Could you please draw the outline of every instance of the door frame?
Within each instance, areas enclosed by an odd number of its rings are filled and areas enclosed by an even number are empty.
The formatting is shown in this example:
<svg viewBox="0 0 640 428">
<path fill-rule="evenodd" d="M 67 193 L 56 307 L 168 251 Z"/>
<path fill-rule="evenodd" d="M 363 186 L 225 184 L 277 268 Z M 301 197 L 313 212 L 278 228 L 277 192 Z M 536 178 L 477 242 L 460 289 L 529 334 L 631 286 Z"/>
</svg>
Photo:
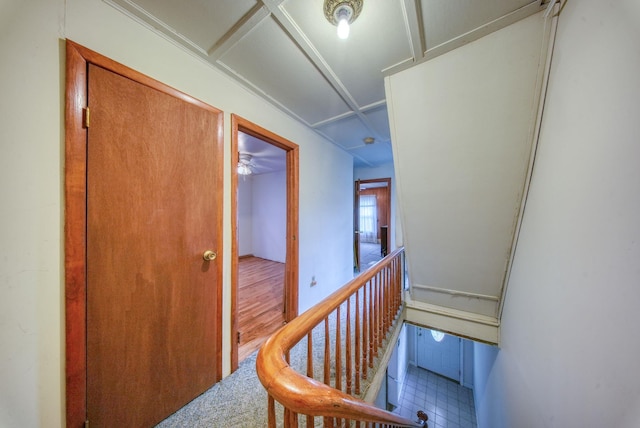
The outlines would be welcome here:
<svg viewBox="0 0 640 428">
<path fill-rule="evenodd" d="M 385 187 L 387 190 L 387 202 L 386 204 L 388 220 L 387 237 L 387 245 L 389 245 L 391 233 L 391 225 L 392 221 L 391 214 L 391 198 L 392 194 L 391 189 L 391 177 L 386 178 L 364 179 L 356 179 L 354 187 L 355 191 L 354 192 L 354 269 L 361 273 L 360 262 L 360 244 L 359 221 L 359 199 L 361 190 L 360 186 L 363 184 L 378 183 L 384 183 L 387 185 L 379 187 Z M 392 252 L 392 249 L 388 248 L 387 254 L 388 253 Z"/>
<path fill-rule="evenodd" d="M 221 111 L 207 104 L 67 39 L 66 43 L 65 136 L 65 172 L 64 176 L 65 208 L 64 218 L 65 322 L 66 427 L 84 427 L 87 414 L 87 347 L 86 339 L 87 325 L 86 286 L 87 276 L 86 271 L 87 181 L 86 177 L 87 167 L 87 106 L 88 64 L 94 64 L 144 85 L 218 114 L 218 151 L 221 155 L 219 162 L 222 167 L 223 139 L 223 115 Z M 218 319 L 216 329 L 218 355 L 216 361 L 218 377 L 222 372 L 222 269 L 218 269 L 218 286 L 216 299 Z M 223 253 L 221 218 L 218 224 L 219 256 Z M 215 204 L 222 204 L 223 199 L 222 190 L 215 195 Z M 222 168 L 217 168 L 218 182 L 222 182 Z"/>
<path fill-rule="evenodd" d="M 298 271 L 299 249 L 298 239 L 299 221 L 299 146 L 292 142 L 233 113 L 231 119 L 232 134 L 231 141 L 231 228 L 232 232 L 231 245 L 231 373 L 238 369 L 238 292 L 239 270 L 238 259 L 239 255 L 238 214 L 238 178 L 237 167 L 239 159 L 238 146 L 238 132 L 243 132 L 286 151 L 286 201 L 287 205 L 286 224 L 286 249 L 284 289 L 284 315 L 285 323 L 290 321 L 298 315 Z"/>
<path fill-rule="evenodd" d="M 361 261 L 360 256 L 359 219 L 359 207 L 360 203 L 359 199 L 360 193 L 360 181 L 359 179 L 355 181 L 354 190 L 354 198 L 353 221 L 354 228 L 353 233 L 354 259 L 354 272 L 361 272 L 360 265 Z"/>
</svg>

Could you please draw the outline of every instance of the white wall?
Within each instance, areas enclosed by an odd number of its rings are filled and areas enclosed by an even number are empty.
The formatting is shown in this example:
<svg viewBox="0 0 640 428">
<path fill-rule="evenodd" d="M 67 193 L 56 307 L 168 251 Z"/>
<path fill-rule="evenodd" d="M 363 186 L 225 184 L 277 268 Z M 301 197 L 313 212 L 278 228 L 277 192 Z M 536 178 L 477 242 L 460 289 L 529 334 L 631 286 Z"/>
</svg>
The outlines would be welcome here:
<svg viewBox="0 0 640 428">
<path fill-rule="evenodd" d="M 502 379 L 500 375 L 499 371 L 493 372 L 495 362 L 500 350 L 496 347 L 477 342 L 473 342 L 474 352 L 473 367 L 474 401 L 477 412 L 477 422 L 479 428 L 501 427 L 504 422 L 498 419 L 499 415 L 504 414 L 504 400 L 500 399 L 496 399 L 495 393 L 496 385 L 502 383 Z"/>
<path fill-rule="evenodd" d="M 474 354 L 474 345 L 476 342 L 466 339 L 461 339 L 462 350 L 461 371 L 462 371 L 461 380 L 460 380 L 462 385 L 468 388 L 474 388 L 474 365 L 475 361 Z"/>
<path fill-rule="evenodd" d="M 417 351 L 416 347 L 417 337 L 417 327 L 412 324 L 405 323 L 407 330 L 407 343 L 408 363 L 417 366 Z"/>
<path fill-rule="evenodd" d="M 25 2 L 18 0 L 0 2 L 0 5 L 0 124 L 0 427 L 60 426 L 62 422 L 63 317 L 62 256 L 62 130 L 62 53 L 59 42 L 64 21 L 64 2 L 46 0 Z"/>
<path fill-rule="evenodd" d="M 307 309 L 318 296 L 325 296 L 352 277 L 352 158 L 305 127 L 237 85 L 224 75 L 99 0 L 3 0 L 0 4 L 0 87 L 3 99 L 0 108 L 0 246 L 0 427 L 55 427 L 64 425 L 64 298 L 62 226 L 63 222 L 64 60 L 63 39 L 67 37 L 85 46 L 200 99 L 224 111 L 225 154 L 223 280 L 223 371 L 229 372 L 230 246 L 230 113 L 236 113 L 300 145 L 300 306 Z M 308 282 L 313 274 L 322 279 L 311 293 Z"/>
<path fill-rule="evenodd" d="M 381 382 L 380 389 L 373 404 L 377 407 L 386 410 L 387 408 L 387 380 L 386 376 L 385 376 L 383 381 Z"/>
<path fill-rule="evenodd" d="M 390 236 L 389 249 L 393 250 L 402 244 L 401 233 L 401 226 L 396 216 L 397 203 L 396 205 L 396 182 L 393 162 L 375 167 L 364 168 L 366 167 L 354 168 L 354 180 L 364 180 L 382 178 L 391 178 L 390 201 L 390 218 L 389 216 Z"/>
<path fill-rule="evenodd" d="M 287 211 L 286 170 L 271 173 L 258 175 L 253 177 L 252 194 L 252 207 L 253 211 L 252 224 L 252 244 L 253 254 L 257 257 L 284 263 L 286 259 L 286 217 Z"/>
<path fill-rule="evenodd" d="M 401 393 L 403 387 L 409 364 L 410 359 L 409 338 L 408 330 L 409 324 L 403 324 L 402 328 L 399 335 L 398 342 L 398 373 L 399 389 L 399 393 Z"/>
<path fill-rule="evenodd" d="M 567 1 L 560 17 L 536 164 L 502 318 L 501 348 L 487 377 L 486 388 L 478 402 L 479 428 L 522 427 L 613 427 L 628 428 L 640 426 L 640 371 L 637 366 L 640 348 L 640 193 L 640 4 L 635 0 L 603 1 L 599 0 Z"/>
<path fill-rule="evenodd" d="M 319 146 L 308 145 L 306 149 L 306 161 L 320 172 L 323 176 L 304 173 L 301 167 L 300 186 L 300 241 L 305 243 L 306 252 L 300 254 L 300 288 L 299 311 L 302 313 L 335 290 L 346 283 L 345 278 L 353 278 L 353 162 L 351 157 L 330 156 L 326 150 L 320 150 Z M 313 276 L 317 284 L 311 285 Z"/>
</svg>

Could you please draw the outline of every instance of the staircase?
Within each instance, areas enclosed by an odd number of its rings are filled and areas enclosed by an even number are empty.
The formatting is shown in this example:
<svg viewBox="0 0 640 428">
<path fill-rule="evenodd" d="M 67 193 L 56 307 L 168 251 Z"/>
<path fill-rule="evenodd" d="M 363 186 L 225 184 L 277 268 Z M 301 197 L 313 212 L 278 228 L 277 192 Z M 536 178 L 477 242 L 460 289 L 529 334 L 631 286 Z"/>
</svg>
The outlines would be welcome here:
<svg viewBox="0 0 640 428">
<path fill-rule="evenodd" d="M 378 408 L 371 404 L 377 392 L 376 374 L 383 373 L 390 354 L 385 351 L 389 342 L 394 343 L 402 323 L 404 271 L 404 249 L 400 248 L 311 309 L 289 323 L 270 338 L 259 351 L 256 363 L 258 377 L 268 393 L 268 427 L 307 427 L 315 426 L 336 427 L 350 426 L 413 427 L 425 426 L 426 416 L 423 411 L 418 422 Z"/>
<path fill-rule="evenodd" d="M 378 393 L 392 349 L 389 343 L 396 343 L 402 324 L 403 311 L 404 249 L 398 249 L 320 303 L 285 326 L 267 341 L 258 354 L 254 353 L 239 365 L 237 370 L 160 424 L 159 428 L 227 426 L 245 428 L 310 426 L 340 427 L 344 426 L 377 427 L 418 427 L 427 425 L 372 406 Z"/>
</svg>

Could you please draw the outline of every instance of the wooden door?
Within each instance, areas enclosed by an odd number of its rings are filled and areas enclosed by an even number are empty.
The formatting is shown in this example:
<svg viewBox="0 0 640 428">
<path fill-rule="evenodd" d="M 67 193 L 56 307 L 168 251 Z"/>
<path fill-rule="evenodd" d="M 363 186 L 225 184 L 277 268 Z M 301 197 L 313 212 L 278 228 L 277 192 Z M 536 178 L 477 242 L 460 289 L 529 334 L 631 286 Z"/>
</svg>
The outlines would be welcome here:
<svg viewBox="0 0 640 428">
<path fill-rule="evenodd" d="M 219 258 L 206 262 L 202 255 L 206 250 L 221 251 L 221 207 L 216 203 L 222 184 L 218 174 L 219 112 L 203 108 L 90 63 L 88 67 L 88 95 L 90 114 L 88 133 L 87 167 L 87 416 L 91 427 L 114 426 L 142 427 L 155 425 L 220 380 L 220 309 Z"/>
</svg>

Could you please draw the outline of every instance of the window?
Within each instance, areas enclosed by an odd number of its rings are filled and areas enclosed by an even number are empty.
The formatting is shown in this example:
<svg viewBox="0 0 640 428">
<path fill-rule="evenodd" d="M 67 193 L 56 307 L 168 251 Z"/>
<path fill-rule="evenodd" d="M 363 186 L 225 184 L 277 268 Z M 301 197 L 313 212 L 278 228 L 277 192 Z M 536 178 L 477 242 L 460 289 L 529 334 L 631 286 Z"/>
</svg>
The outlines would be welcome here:
<svg viewBox="0 0 640 428">
<path fill-rule="evenodd" d="M 431 334 L 433 338 L 436 342 L 441 342 L 444 338 L 445 334 L 442 332 L 434 330 L 431 330 Z"/>
<path fill-rule="evenodd" d="M 359 199 L 359 215 L 360 237 L 361 242 L 377 243 L 377 200 L 375 195 L 361 195 Z"/>
</svg>

